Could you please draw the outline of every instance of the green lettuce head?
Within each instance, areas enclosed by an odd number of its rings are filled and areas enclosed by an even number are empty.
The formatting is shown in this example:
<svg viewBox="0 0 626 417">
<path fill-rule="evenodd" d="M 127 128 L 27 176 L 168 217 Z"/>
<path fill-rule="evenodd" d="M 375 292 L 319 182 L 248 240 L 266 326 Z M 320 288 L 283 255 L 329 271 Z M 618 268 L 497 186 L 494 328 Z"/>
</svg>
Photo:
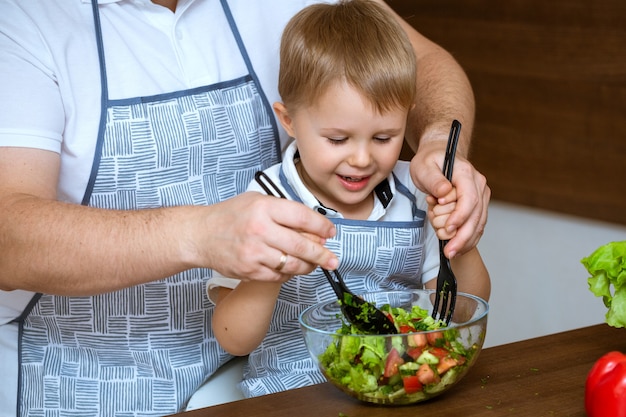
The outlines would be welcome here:
<svg viewBox="0 0 626 417">
<path fill-rule="evenodd" d="M 582 259 L 581 262 L 592 276 L 588 279 L 589 289 L 597 296 L 602 297 L 605 305 L 608 309 L 606 316 L 606 322 L 611 326 L 620 328 L 626 326 L 626 241 L 612 242 L 602 246 L 597 249 L 590 255 Z"/>
</svg>

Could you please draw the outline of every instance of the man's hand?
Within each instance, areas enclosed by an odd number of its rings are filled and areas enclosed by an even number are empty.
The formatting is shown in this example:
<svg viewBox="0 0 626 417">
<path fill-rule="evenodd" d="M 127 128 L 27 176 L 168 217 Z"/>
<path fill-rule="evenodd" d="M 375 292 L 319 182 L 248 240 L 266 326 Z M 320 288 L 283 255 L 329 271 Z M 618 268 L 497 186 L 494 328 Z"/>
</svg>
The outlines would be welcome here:
<svg viewBox="0 0 626 417">
<path fill-rule="evenodd" d="M 447 257 L 452 258 L 456 255 L 465 253 L 476 246 L 482 235 L 487 221 L 488 204 L 491 196 L 491 191 L 486 182 L 486 178 L 472 166 L 470 162 L 461 155 L 457 154 L 454 166 L 452 184 L 445 178 L 442 172 L 442 167 L 445 154 L 446 141 L 430 141 L 421 144 L 418 151 L 411 161 L 411 172 L 412 178 L 417 187 L 435 198 L 428 203 L 444 205 L 454 202 L 451 196 L 456 195 L 456 203 L 453 210 L 449 215 L 445 223 L 445 231 L 452 237 L 446 246 L 445 251 Z"/>
<path fill-rule="evenodd" d="M 243 280 L 272 281 L 285 281 L 294 275 L 302 275 L 310 272 L 319 265 L 327 269 L 336 269 L 338 262 L 336 256 L 323 245 L 326 239 L 334 236 L 335 230 L 334 225 L 327 218 L 297 202 L 263 195 L 256 192 L 247 192 L 223 202 L 216 204 L 205 210 L 204 227 L 197 224 L 193 225 L 190 233 L 200 265 L 210 266 L 226 276 Z"/>
</svg>

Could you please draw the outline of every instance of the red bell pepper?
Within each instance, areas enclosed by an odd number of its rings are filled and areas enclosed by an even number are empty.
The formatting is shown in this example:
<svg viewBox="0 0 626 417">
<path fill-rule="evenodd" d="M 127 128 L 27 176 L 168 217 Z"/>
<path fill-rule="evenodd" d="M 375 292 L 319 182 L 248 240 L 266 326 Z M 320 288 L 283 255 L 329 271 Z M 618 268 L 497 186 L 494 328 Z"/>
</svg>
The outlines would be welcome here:
<svg viewBox="0 0 626 417">
<path fill-rule="evenodd" d="M 585 409 L 589 417 L 626 417 L 626 355 L 620 352 L 614 351 L 606 354 L 599 359 L 594 365 L 587 376 L 585 388 Z"/>
</svg>

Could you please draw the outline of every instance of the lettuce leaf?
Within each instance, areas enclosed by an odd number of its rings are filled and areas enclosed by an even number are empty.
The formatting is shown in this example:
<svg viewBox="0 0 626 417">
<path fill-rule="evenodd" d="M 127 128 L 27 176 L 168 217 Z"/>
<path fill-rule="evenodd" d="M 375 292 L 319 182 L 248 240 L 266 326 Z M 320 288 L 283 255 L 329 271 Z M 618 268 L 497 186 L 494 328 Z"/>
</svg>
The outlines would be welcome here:
<svg viewBox="0 0 626 417">
<path fill-rule="evenodd" d="M 591 276 L 588 280 L 589 288 L 595 295 L 602 298 L 605 305 L 608 309 L 606 316 L 606 321 L 610 326 L 619 328 L 626 327 L 626 241 L 612 242 L 604 245 L 595 250 L 591 255 L 582 259 L 581 262 L 585 267 Z"/>
</svg>

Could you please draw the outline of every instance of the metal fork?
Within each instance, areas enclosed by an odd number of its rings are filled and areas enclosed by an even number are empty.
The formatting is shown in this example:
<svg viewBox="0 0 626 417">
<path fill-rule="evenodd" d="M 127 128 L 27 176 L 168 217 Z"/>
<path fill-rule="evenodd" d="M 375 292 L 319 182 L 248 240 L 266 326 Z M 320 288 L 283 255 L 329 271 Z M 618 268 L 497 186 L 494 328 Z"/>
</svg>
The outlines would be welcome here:
<svg viewBox="0 0 626 417">
<path fill-rule="evenodd" d="M 445 322 L 446 326 L 450 323 L 455 307 L 457 291 L 457 280 L 451 268 L 449 259 L 444 254 L 444 249 L 449 240 L 439 240 L 440 264 L 437 280 L 437 286 L 432 314 L 432 318 L 441 320 Z M 458 120 L 453 120 L 447 145 L 443 168 L 443 173 L 448 180 L 452 180 L 453 167 L 461 124 Z"/>
<path fill-rule="evenodd" d="M 324 274 L 337 296 L 340 303 L 341 311 L 348 321 L 358 329 L 365 334 L 396 334 L 397 330 L 393 322 L 380 310 L 373 304 L 354 294 L 347 286 L 338 270 L 331 271 L 321 268 Z M 269 195 L 282 198 L 287 198 L 284 194 L 268 176 L 262 170 L 255 173 L 255 180 L 263 189 Z M 334 279 L 330 272 L 334 274 Z"/>
</svg>

